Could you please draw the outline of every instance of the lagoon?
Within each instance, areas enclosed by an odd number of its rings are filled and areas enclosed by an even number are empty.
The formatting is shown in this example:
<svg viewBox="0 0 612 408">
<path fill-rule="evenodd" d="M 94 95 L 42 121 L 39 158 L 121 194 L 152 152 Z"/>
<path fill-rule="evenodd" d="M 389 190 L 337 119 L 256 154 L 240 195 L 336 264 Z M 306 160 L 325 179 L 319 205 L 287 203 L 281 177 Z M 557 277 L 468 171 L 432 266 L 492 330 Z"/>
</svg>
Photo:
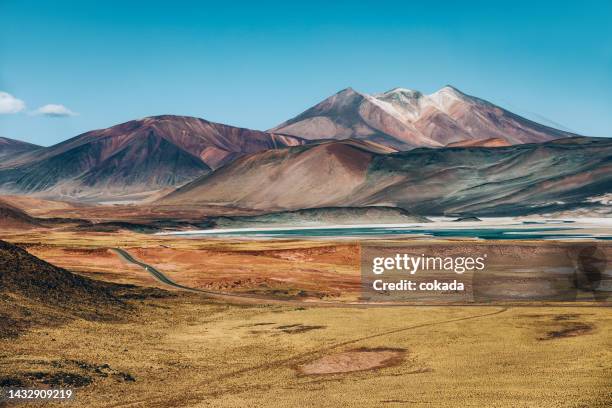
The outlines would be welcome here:
<svg viewBox="0 0 612 408">
<path fill-rule="evenodd" d="M 476 222 L 465 222 L 459 223 L 443 218 L 439 218 L 430 223 L 422 223 L 387 225 L 382 224 L 370 225 L 318 225 L 272 226 L 249 228 L 194 230 L 190 231 L 164 232 L 159 235 L 174 235 L 183 237 L 202 238 L 208 237 L 260 239 L 281 239 L 334 238 L 338 239 L 408 237 L 419 239 L 439 238 L 498 240 L 612 240 L 612 223 L 610 219 L 603 219 L 525 220 L 502 218 L 495 219 L 491 218 Z"/>
</svg>

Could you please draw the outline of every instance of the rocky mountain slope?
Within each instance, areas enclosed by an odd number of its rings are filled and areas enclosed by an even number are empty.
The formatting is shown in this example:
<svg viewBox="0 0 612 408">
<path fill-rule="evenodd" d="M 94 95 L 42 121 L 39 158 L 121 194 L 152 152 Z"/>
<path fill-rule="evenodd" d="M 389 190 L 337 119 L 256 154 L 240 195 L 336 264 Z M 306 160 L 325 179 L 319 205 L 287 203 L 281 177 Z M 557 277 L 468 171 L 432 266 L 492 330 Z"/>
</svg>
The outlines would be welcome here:
<svg viewBox="0 0 612 408">
<path fill-rule="evenodd" d="M 328 98 L 297 116 L 275 127 L 269 131 L 313 139 L 339 139 L 354 138 L 374 141 L 403 150 L 423 146 L 438 147 L 464 140 L 476 140 L 494 138 L 500 138 L 512 144 L 543 142 L 559 138 L 577 136 L 573 134 L 536 123 L 512 113 L 482 99 L 468 95 L 451 86 L 447 86 L 429 95 L 408 89 L 398 88 L 380 94 L 370 95 L 348 88 Z"/>
<path fill-rule="evenodd" d="M 209 122 L 198 118 L 166 115 L 135 120 L 105 129 L 88 132 L 56 145 L 0 162 L 0 189 L 6 193 L 40 193 L 52 197 L 71 197 L 97 199 L 109 199 L 142 195 L 147 195 L 164 187 L 180 185 L 210 171 L 242 155 L 259 151 L 303 144 L 303 140 L 299 138 L 256 131 Z"/>
<path fill-rule="evenodd" d="M 199 204 L 208 202 L 220 205 L 279 210 L 317 207 L 350 206 L 346 199 L 354 193 L 355 187 L 363 183 L 373 158 L 386 153 L 379 146 L 365 141 L 346 140 L 345 141 L 302 146 L 288 149 L 267 151 L 243 157 L 211 174 L 210 177 L 201 177 L 175 191 L 157 202 L 165 204 Z"/>
<path fill-rule="evenodd" d="M 567 138 L 540 144 L 527 144 L 497 147 L 420 148 L 405 152 L 387 153 L 376 151 L 368 142 L 349 140 L 328 142 L 248 155 L 211 174 L 200 177 L 158 201 L 163 204 L 192 205 L 212 204 L 271 211 L 321 207 L 353 207 L 379 205 L 403 208 L 411 213 L 424 215 L 455 214 L 503 215 L 565 210 L 593 205 L 598 202 L 596 198 L 610 192 L 612 181 L 612 138 Z"/>
<path fill-rule="evenodd" d="M 30 254 L 22 248 L 0 240 L 0 338 L 17 334 L 29 325 L 40 323 L 48 323 L 55 324 L 74 317 L 93 319 L 116 318 L 118 313 L 130 308 L 121 298 L 124 292 L 132 288 L 125 286 L 96 281 L 74 274 L 64 269 L 56 267 Z"/>
</svg>

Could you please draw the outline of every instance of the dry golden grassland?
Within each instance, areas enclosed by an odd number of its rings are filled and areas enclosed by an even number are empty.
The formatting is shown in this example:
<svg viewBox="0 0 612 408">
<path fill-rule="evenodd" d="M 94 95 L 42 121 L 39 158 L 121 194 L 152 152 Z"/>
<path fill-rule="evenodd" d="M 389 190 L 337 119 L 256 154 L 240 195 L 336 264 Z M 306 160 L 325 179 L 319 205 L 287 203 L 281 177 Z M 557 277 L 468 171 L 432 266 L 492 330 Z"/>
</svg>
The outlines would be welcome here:
<svg viewBox="0 0 612 408">
<path fill-rule="evenodd" d="M 378 407 L 382 406 L 447 407 L 607 407 L 612 399 L 612 314 L 609 307 L 587 307 L 585 303 L 562 307 L 474 306 L 432 306 L 372 307 L 357 306 L 317 307 L 305 305 L 231 304 L 211 300 L 200 294 L 176 292 L 174 297 L 134 301 L 133 312 L 115 321 L 89 321 L 78 319 L 52 327 L 33 327 L 16 338 L 0 339 L 0 379 L 30 379 L 35 377 L 78 385 L 72 407 L 235 407 L 240 406 L 283 407 Z M 328 296 L 359 279 L 358 260 L 346 262 L 355 255 L 349 242 L 331 246 L 323 241 L 238 242 L 160 238 L 137 234 L 55 233 L 13 233 L 5 240 L 27 244 L 28 250 L 40 258 L 94 278 L 141 285 L 161 285 L 139 268 L 129 265 L 104 248 L 122 247 L 183 283 L 206 286 L 207 280 L 198 274 L 198 266 L 214 281 L 228 280 L 227 264 L 240 279 L 266 272 L 266 278 L 286 287 L 325 292 Z M 298 270 L 294 282 L 286 279 L 289 270 Z M 307 288 L 314 280 L 318 286 Z"/>
<path fill-rule="evenodd" d="M 144 407 L 213 406 L 356 406 L 467 406 L 600 407 L 609 406 L 612 374 L 611 315 L 607 308 L 408 307 L 376 308 L 313 308 L 262 305 L 246 306 L 209 303 L 196 295 L 183 295 L 176 298 L 151 301 L 139 308 L 128 322 L 111 323 L 75 321 L 61 327 L 33 329 L 17 340 L 2 340 L 0 375 L 7 376 L 33 372 L 62 372 L 90 378 L 91 384 L 77 389 L 77 397 L 71 406 L 140 406 Z M 339 366 L 328 368 L 339 373 L 305 375 L 304 368 L 343 353 L 399 350 L 399 357 L 377 369 L 359 371 L 359 360 L 352 368 L 350 359 Z M 590 330 L 566 331 L 577 325 Z"/>
</svg>

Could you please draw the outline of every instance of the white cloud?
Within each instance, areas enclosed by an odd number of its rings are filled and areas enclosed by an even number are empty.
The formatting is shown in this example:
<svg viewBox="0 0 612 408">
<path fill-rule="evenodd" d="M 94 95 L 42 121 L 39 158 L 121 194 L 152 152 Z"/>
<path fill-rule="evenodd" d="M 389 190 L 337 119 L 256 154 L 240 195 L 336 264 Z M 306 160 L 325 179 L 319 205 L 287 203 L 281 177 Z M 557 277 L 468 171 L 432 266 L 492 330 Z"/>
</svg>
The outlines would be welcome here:
<svg viewBox="0 0 612 408">
<path fill-rule="evenodd" d="M 27 108 L 25 102 L 6 92 L 0 91 L 0 114 L 15 114 L 23 111 Z M 65 106 L 60 104 L 46 104 L 33 111 L 28 112 L 32 115 L 54 117 L 69 117 L 78 115 L 78 113 L 74 112 Z"/>
<path fill-rule="evenodd" d="M 8 93 L 0 91 L 0 114 L 13 114 L 18 113 L 24 110 L 26 106 L 24 101 L 21 100 Z"/>
<path fill-rule="evenodd" d="M 72 111 L 63 105 L 59 104 L 47 104 L 33 111 L 33 114 L 38 115 L 53 117 L 66 117 L 79 115 L 77 113 Z"/>
</svg>

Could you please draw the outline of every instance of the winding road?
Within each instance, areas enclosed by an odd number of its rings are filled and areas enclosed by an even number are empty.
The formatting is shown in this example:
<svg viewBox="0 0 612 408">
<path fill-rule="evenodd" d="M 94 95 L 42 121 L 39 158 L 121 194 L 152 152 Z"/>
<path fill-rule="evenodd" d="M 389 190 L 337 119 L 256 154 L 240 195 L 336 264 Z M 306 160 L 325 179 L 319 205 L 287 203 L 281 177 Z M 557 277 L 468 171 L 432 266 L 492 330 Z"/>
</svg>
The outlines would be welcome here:
<svg viewBox="0 0 612 408">
<path fill-rule="evenodd" d="M 158 281 L 174 288 L 193 292 L 202 293 L 214 298 L 225 300 L 235 299 L 239 300 L 256 301 L 268 300 L 271 303 L 297 303 L 292 301 L 274 300 L 268 299 L 247 295 L 229 294 L 185 286 L 175 282 L 153 266 L 138 260 L 125 250 L 120 248 L 110 248 L 123 259 L 128 262 L 139 266 L 144 269 Z"/>
<path fill-rule="evenodd" d="M 119 248 L 109 248 L 113 251 L 121 258 L 127 262 L 137 265 L 144 269 L 156 279 L 160 282 L 177 289 L 204 294 L 214 299 L 226 301 L 235 301 L 243 303 L 272 304 L 324 307 L 353 307 L 357 308 L 374 307 L 420 307 L 424 308 L 433 307 L 495 307 L 497 308 L 506 306 L 519 307 L 532 307 L 532 304 L 524 304 L 518 303 L 506 304 L 480 303 L 469 304 L 465 303 L 457 304 L 415 304 L 395 302 L 378 303 L 359 301 L 348 302 L 326 301 L 321 300 L 309 301 L 286 299 L 274 299 L 262 296 L 246 294 L 234 294 L 223 292 L 219 292 L 185 286 L 174 281 L 153 266 L 145 263 L 133 257 L 127 250 Z M 545 306 L 558 307 L 608 307 L 607 304 L 600 305 L 568 304 L 545 304 Z"/>
<path fill-rule="evenodd" d="M 221 300 L 235 300 L 243 302 L 254 303 L 285 304 L 307 306 L 344 306 L 348 305 L 357 306 L 378 306 L 361 302 L 344 303 L 319 301 L 313 302 L 307 302 L 296 300 L 271 299 L 266 297 L 244 294 L 232 294 L 207 290 L 185 286 L 175 282 L 153 266 L 145 263 L 136 259 L 126 250 L 119 248 L 110 248 L 124 260 L 139 266 L 144 269 L 158 281 L 174 288 L 208 295 L 209 297 Z"/>
<path fill-rule="evenodd" d="M 159 281 L 165 284 L 172 286 L 176 288 L 188 290 L 196 290 L 176 283 L 166 276 L 161 272 L 154 267 L 140 261 L 136 259 L 129 253 L 126 250 L 118 248 L 111 249 L 116 252 L 119 256 L 128 262 L 135 264 L 141 267 L 150 273 L 154 277 Z"/>
</svg>

